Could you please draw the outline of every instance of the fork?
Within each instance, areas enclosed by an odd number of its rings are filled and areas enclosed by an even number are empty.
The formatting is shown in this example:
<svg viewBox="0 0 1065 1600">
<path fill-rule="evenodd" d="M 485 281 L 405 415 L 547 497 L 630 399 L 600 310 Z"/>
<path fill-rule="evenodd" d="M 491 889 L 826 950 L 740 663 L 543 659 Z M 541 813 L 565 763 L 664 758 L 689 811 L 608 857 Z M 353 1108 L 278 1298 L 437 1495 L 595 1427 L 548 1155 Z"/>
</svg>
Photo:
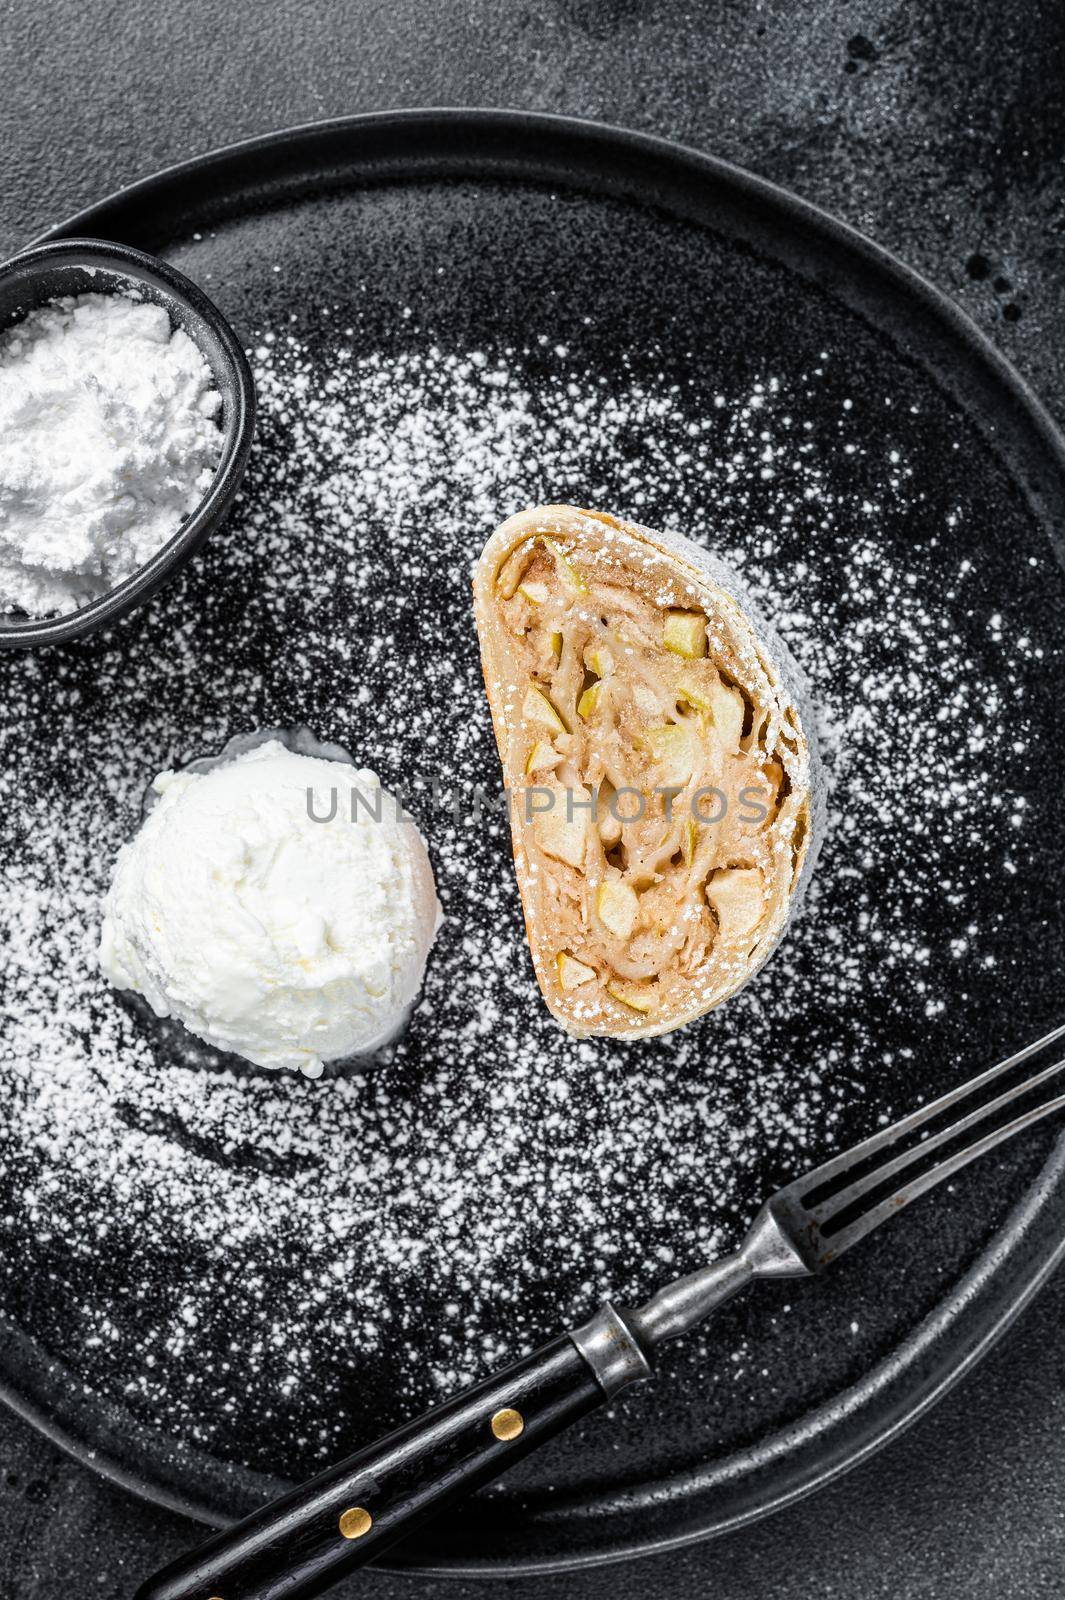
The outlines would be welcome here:
<svg viewBox="0 0 1065 1600">
<path fill-rule="evenodd" d="M 739 1249 L 668 1285 L 636 1310 L 605 1303 L 587 1322 L 346 1460 L 214 1537 L 143 1585 L 134 1600 L 310 1600 L 583 1416 L 651 1372 L 651 1359 L 661 1344 L 687 1333 L 736 1293 L 757 1280 L 813 1276 L 906 1205 L 1018 1132 L 1065 1107 L 1065 1093 L 1009 1113 L 1065 1067 L 1065 1056 L 1039 1066 L 1020 1082 L 1009 1081 L 1018 1068 L 1049 1051 L 1065 1034 L 1063 1025 L 991 1068 L 781 1188 L 760 1209 Z"/>
</svg>

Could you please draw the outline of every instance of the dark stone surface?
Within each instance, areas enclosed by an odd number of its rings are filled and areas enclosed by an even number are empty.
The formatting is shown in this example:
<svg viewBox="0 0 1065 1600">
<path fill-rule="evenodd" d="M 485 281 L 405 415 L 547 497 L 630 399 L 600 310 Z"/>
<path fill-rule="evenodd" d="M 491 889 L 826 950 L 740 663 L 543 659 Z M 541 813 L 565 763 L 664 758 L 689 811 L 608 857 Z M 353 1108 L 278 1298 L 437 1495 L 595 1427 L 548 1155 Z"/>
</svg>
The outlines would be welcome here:
<svg viewBox="0 0 1065 1600">
<path fill-rule="evenodd" d="M 398 1578 L 366 1572 L 341 1592 L 374 1600 L 457 1600 L 501 1592 L 521 1600 L 647 1600 L 665 1594 L 733 1600 L 970 1600 L 975 1593 L 1011 1600 L 1061 1596 L 1065 1569 L 1065 1521 L 1060 1488 L 1065 1472 L 1065 1370 L 1059 1332 L 1065 1311 L 1065 1278 L 1059 1276 L 971 1378 L 901 1439 L 828 1490 L 734 1536 L 676 1553 L 583 1573 L 492 1584 Z M 128 1597 L 146 1573 L 188 1547 L 197 1530 L 174 1517 L 142 1507 L 57 1454 L 19 1422 L 0 1411 L 0 1597 L 5 1600 L 80 1600 Z"/>
<path fill-rule="evenodd" d="M 1065 412 L 1065 12 L 1055 3 L 970 8 L 886 0 L 831 4 L 826 0 L 708 0 L 697 7 L 674 0 L 362 1 L 348 5 L 234 0 L 230 7 L 102 2 L 91 10 L 17 0 L 0 29 L 0 254 L 106 190 L 203 148 L 291 122 L 400 104 L 511 104 L 599 117 L 685 139 L 786 183 L 860 227 L 952 292 L 1025 373 L 1061 417 Z M 1057 1281 L 972 1379 L 909 1434 L 828 1492 L 727 1541 L 615 1570 L 506 1585 L 525 1595 L 701 1593 L 746 1600 L 769 1595 L 967 1598 L 976 1587 L 1019 1600 L 1060 1593 L 1065 1579 L 1065 1520 L 1058 1487 L 1065 1472 L 1065 1367 L 1059 1349 L 1065 1282 Z M 187 1545 L 195 1529 L 130 1501 L 59 1457 L 15 1419 L 0 1415 L 0 1600 L 129 1595 L 142 1575 Z M 456 1599 L 478 1585 L 364 1577 L 366 1591 L 398 1599 L 418 1590 Z"/>
</svg>

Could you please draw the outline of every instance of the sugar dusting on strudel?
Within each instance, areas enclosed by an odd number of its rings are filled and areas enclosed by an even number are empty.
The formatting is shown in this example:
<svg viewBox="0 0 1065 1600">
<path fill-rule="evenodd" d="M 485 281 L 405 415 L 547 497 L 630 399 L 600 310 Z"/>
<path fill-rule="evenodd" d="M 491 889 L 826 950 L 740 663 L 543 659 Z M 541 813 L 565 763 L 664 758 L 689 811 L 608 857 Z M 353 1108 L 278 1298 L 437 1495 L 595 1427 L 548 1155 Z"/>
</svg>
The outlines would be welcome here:
<svg viewBox="0 0 1065 1600">
<path fill-rule="evenodd" d="M 817 842 L 816 763 L 796 669 L 782 646 L 737 597 L 743 585 L 693 541 L 568 506 L 545 506 L 513 516 L 491 536 L 475 569 L 474 600 L 485 679 L 510 805 L 514 855 L 533 963 L 547 1006 L 568 1031 L 580 1036 L 645 1037 L 681 1027 L 732 996 L 774 950 L 812 866 Z"/>
</svg>

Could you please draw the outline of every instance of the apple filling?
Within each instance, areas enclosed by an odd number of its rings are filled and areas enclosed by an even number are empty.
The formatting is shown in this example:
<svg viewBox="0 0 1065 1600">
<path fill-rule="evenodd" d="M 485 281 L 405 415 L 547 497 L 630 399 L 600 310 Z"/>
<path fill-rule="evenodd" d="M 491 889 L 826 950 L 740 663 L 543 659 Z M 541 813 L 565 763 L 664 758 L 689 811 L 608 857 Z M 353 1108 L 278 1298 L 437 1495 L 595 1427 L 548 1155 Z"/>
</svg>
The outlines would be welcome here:
<svg viewBox="0 0 1065 1600">
<path fill-rule="evenodd" d="M 778 935 L 807 850 L 809 805 L 805 743 L 798 716 L 750 625 L 731 596 L 639 529 L 568 508 L 548 508 L 512 520 L 488 543 L 475 584 L 484 665 L 511 804 L 515 854 L 535 967 L 549 1007 L 572 1032 L 629 1036 L 666 1031 L 706 1011 L 733 992 L 765 957 Z"/>
</svg>

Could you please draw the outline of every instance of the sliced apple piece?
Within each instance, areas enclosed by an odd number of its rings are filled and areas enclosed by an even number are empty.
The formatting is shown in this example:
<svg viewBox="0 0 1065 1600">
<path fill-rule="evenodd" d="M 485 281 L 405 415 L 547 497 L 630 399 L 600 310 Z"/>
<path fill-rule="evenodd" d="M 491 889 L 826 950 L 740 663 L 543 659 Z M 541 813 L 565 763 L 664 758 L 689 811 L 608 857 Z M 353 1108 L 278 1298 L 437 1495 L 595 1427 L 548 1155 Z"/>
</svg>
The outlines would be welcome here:
<svg viewBox="0 0 1065 1600">
<path fill-rule="evenodd" d="M 599 703 L 602 687 L 601 680 L 592 685 L 582 693 L 577 706 L 578 712 L 582 719 L 587 720 L 593 715 Z"/>
<path fill-rule="evenodd" d="M 533 685 L 527 689 L 522 709 L 526 719 L 549 729 L 554 733 L 563 733 L 567 731 L 565 723 L 546 695 Z"/>
<path fill-rule="evenodd" d="M 683 786 L 687 784 L 692 774 L 695 759 L 690 729 L 678 723 L 650 730 L 646 737 L 646 745 L 656 765 L 657 773 L 663 786 Z"/>
<path fill-rule="evenodd" d="M 607 986 L 607 991 L 612 998 L 635 1012 L 645 1015 L 653 1011 L 654 1001 L 653 991 L 646 987 L 614 983 Z"/>
<path fill-rule="evenodd" d="M 559 983 L 564 992 L 569 992 L 597 978 L 596 970 L 575 958 L 567 952 L 560 952 L 556 958 Z"/>
<path fill-rule="evenodd" d="M 621 841 L 623 832 L 622 820 L 614 814 L 607 803 L 600 794 L 597 821 L 598 831 L 603 844 L 606 849 L 610 849 Z"/>
<path fill-rule="evenodd" d="M 518 547 L 504 564 L 497 575 L 496 582 L 500 595 L 505 599 L 511 599 L 516 592 L 524 573 L 531 563 L 535 554 L 535 542 L 529 541 Z"/>
<path fill-rule="evenodd" d="M 535 830 L 537 840 L 542 851 L 546 854 L 571 866 L 580 871 L 584 868 L 587 839 L 586 824 L 583 820 L 568 821 L 564 816 L 558 817 L 551 815 L 537 818 Z"/>
<path fill-rule="evenodd" d="M 545 583 L 534 581 L 519 584 L 518 592 L 533 604 L 542 605 L 546 603 L 551 592 Z"/>
<path fill-rule="evenodd" d="M 721 868 L 712 874 L 706 885 L 706 898 L 717 915 L 721 935 L 728 939 L 738 939 L 750 936 L 762 920 L 765 910 L 764 879 L 757 867 Z"/>
<path fill-rule="evenodd" d="M 588 669 L 601 679 L 608 676 L 613 669 L 614 665 L 613 657 L 607 646 L 597 645 L 588 648 L 585 653 L 584 660 Z"/>
<path fill-rule="evenodd" d="M 608 780 L 604 780 L 598 791 L 595 819 L 603 846 L 608 849 L 619 843 L 622 837 L 623 827 L 620 815 L 616 815 L 611 803 L 616 801 L 616 792 L 613 786 Z"/>
<path fill-rule="evenodd" d="M 555 562 L 562 583 L 573 593 L 587 593 L 587 587 L 577 570 L 568 559 L 556 541 L 544 535 L 542 542 L 544 546 L 551 554 Z"/>
<path fill-rule="evenodd" d="M 685 701 L 701 713 L 712 714 L 713 704 L 711 696 L 712 691 L 689 675 L 681 678 L 677 684 L 677 698 Z"/>
<path fill-rule="evenodd" d="M 707 625 L 705 616 L 700 613 L 672 610 L 667 613 L 664 626 L 663 643 L 665 649 L 686 659 L 704 658 L 707 652 Z"/>
<path fill-rule="evenodd" d="M 743 728 L 745 707 L 742 696 L 738 690 L 718 679 L 710 689 L 711 715 L 719 744 L 731 755 L 738 751 Z"/>
<path fill-rule="evenodd" d="M 639 900 L 634 890 L 621 880 L 608 880 L 601 884 L 598 891 L 596 908 L 599 919 L 611 934 L 622 940 L 628 940 L 639 916 Z"/>
<path fill-rule="evenodd" d="M 546 741 L 537 741 L 532 748 L 526 763 L 525 770 L 527 775 L 553 768 L 562 760 L 562 754 Z"/>
</svg>

